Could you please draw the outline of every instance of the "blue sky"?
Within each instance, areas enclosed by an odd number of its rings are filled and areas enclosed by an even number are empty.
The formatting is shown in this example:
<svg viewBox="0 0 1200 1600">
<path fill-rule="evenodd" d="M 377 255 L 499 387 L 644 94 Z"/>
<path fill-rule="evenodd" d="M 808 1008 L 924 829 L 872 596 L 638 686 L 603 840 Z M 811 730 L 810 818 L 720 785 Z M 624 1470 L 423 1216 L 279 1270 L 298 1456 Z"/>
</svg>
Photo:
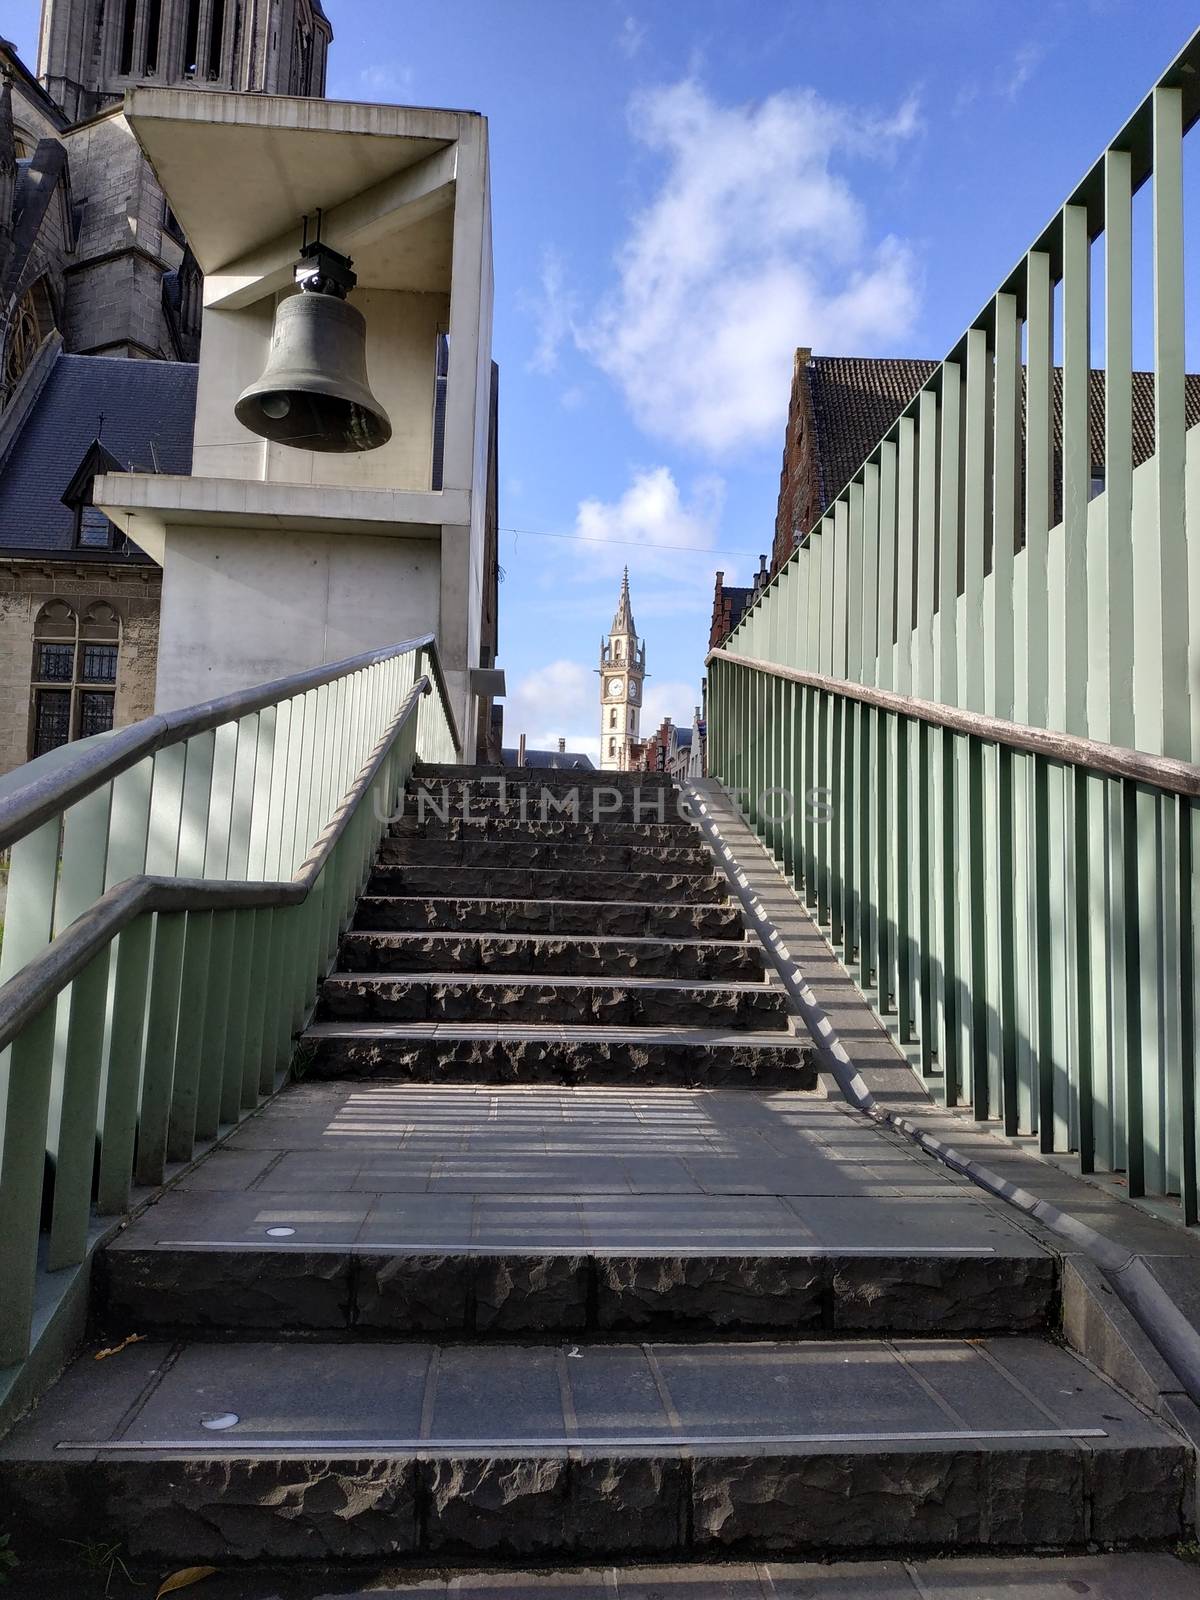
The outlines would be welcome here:
<svg viewBox="0 0 1200 1600">
<path fill-rule="evenodd" d="M 648 646 L 647 723 L 665 713 L 689 720 L 703 667 L 715 567 L 744 582 L 771 541 L 792 350 L 941 357 L 1200 20 L 1193 0 L 1038 0 L 439 0 L 431 6 L 384 0 L 325 0 L 335 31 L 328 92 L 335 97 L 471 108 L 490 117 L 496 270 L 495 355 L 501 366 L 501 661 L 508 673 L 507 734 L 595 749 L 598 735 L 597 652 L 628 560 L 636 619 Z M 30 62 L 35 59 L 37 0 L 9 0 L 4 25 Z"/>
</svg>

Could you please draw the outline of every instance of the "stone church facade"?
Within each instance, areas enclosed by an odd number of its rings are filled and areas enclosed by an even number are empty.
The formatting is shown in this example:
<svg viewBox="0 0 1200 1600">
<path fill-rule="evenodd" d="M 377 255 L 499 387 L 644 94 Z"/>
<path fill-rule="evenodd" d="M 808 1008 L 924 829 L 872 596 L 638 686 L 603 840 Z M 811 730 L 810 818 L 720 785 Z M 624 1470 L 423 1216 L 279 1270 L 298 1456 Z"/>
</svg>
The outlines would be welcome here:
<svg viewBox="0 0 1200 1600">
<path fill-rule="evenodd" d="M 153 710 L 161 571 L 91 505 L 91 480 L 104 471 L 189 471 L 202 298 L 202 275 L 122 112 L 124 91 L 135 83 L 252 93 L 323 96 L 332 29 L 318 0 L 45 0 L 36 73 L 0 39 L 0 705 L 0 773 L 69 740 L 137 720 Z"/>
</svg>

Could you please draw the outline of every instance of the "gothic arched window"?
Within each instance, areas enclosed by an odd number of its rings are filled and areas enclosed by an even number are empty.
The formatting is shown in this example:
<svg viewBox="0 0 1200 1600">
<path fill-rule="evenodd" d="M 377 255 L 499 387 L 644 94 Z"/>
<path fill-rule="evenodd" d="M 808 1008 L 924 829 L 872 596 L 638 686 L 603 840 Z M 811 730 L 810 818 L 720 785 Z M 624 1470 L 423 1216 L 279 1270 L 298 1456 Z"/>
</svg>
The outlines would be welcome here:
<svg viewBox="0 0 1200 1600">
<path fill-rule="evenodd" d="M 39 350 L 43 341 L 55 326 L 53 307 L 44 279 L 39 279 L 19 299 L 11 315 L 0 348 L 0 411 L 4 408 Z"/>
<path fill-rule="evenodd" d="M 35 623 L 33 643 L 30 754 L 35 757 L 75 739 L 108 731 L 114 726 L 115 692 L 120 636 L 120 617 L 108 602 L 95 600 L 79 613 L 63 600 L 53 599 L 42 606 Z"/>
</svg>

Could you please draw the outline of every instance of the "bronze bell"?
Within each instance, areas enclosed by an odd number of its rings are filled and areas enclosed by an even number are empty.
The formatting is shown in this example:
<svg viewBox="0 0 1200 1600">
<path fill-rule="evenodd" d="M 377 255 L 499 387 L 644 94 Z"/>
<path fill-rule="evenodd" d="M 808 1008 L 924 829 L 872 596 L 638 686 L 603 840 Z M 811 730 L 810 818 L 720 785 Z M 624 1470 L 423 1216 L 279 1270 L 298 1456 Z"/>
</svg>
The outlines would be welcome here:
<svg viewBox="0 0 1200 1600">
<path fill-rule="evenodd" d="M 253 432 L 273 442 L 306 450 L 325 452 L 367 451 L 385 445 L 392 435 L 391 423 L 384 409 L 370 389 L 366 365 L 365 322 L 360 312 L 341 298 L 354 281 L 349 262 L 322 246 L 306 246 L 305 255 L 317 254 L 316 268 L 298 268 L 296 275 L 303 291 L 282 301 L 277 308 L 267 365 L 261 377 L 241 394 L 234 407 L 237 420 Z"/>
</svg>

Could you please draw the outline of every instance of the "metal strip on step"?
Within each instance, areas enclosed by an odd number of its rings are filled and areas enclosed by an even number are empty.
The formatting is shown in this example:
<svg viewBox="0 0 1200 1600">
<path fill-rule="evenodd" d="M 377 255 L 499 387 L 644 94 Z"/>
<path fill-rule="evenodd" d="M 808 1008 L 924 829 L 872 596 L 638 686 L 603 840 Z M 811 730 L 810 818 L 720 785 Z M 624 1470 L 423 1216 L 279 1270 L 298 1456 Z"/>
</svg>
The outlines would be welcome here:
<svg viewBox="0 0 1200 1600">
<path fill-rule="evenodd" d="M 356 1454 L 444 1451 L 502 1453 L 509 1457 L 534 1449 L 609 1448 L 727 1447 L 740 1449 L 770 1446 L 848 1445 L 874 1443 L 896 1444 L 1095 1439 L 1110 1437 L 1105 1429 L 1076 1427 L 1056 1429 L 920 1430 L 881 1432 L 768 1435 L 706 1435 L 687 1432 L 620 1436 L 561 1435 L 514 1439 L 378 1438 L 374 1439 L 272 1438 L 226 1434 L 222 1439 L 58 1441 L 57 1451 L 119 1453 L 156 1452 L 202 1453 L 206 1455 L 251 1452 Z"/>
<path fill-rule="evenodd" d="M 414 1242 L 352 1242 L 343 1244 L 262 1238 L 246 1240 L 155 1240 L 152 1249 L 268 1249 L 286 1251 L 416 1255 L 503 1257 L 533 1259 L 548 1256 L 588 1256 L 657 1259 L 663 1257 L 708 1259 L 774 1257 L 790 1258 L 802 1261 L 811 1257 L 853 1256 L 898 1258 L 983 1256 L 996 1254 L 995 1247 L 926 1247 L 752 1246 L 726 1249 L 694 1246 L 657 1246 L 647 1253 L 634 1248 L 583 1245 L 541 1246 L 531 1250 L 513 1247 L 486 1247 Z"/>
</svg>

